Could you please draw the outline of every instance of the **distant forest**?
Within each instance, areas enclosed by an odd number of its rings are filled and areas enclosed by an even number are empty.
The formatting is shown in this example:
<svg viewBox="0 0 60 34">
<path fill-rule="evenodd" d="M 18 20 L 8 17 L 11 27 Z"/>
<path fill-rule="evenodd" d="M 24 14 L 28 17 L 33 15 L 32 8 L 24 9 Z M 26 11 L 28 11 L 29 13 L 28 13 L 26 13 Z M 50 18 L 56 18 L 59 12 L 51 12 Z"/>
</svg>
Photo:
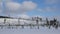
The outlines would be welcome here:
<svg viewBox="0 0 60 34">
<path fill-rule="evenodd" d="M 10 17 L 4 16 L 0 16 L 0 18 L 12 18 Z"/>
</svg>

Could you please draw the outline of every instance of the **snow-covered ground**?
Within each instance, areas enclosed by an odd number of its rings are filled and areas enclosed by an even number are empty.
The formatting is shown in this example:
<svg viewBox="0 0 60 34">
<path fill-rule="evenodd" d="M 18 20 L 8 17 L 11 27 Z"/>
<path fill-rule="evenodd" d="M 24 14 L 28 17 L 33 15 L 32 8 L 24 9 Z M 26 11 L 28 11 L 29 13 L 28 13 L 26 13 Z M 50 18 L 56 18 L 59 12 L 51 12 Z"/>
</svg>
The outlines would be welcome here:
<svg viewBox="0 0 60 34">
<path fill-rule="evenodd" d="M 22 24 L 36 24 L 36 21 L 28 20 L 26 20 L 20 19 L 18 23 L 18 21 L 18 19 L 12 19 L 6 18 L 6 23 L 5 24 L 19 24 L 19 23 Z M 0 18 L 0 25 L 3 24 L 4 24 L 4 20 L 4 18 Z M 43 24 L 45 22 L 39 22 L 39 24 Z"/>
</svg>

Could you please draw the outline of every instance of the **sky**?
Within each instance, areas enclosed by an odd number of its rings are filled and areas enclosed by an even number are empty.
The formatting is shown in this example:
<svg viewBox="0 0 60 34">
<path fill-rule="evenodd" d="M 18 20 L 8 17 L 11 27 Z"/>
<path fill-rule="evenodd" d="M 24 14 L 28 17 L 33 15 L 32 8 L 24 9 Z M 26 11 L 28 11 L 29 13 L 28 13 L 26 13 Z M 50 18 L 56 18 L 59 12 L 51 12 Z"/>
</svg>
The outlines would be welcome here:
<svg viewBox="0 0 60 34">
<path fill-rule="evenodd" d="M 18 17 L 23 14 L 29 16 L 42 16 L 47 17 L 56 16 L 60 17 L 60 0 L 1 0 L 0 3 L 0 15 L 6 16 L 4 15 L 10 16 L 14 16 L 14 17 L 18 16 Z"/>
<path fill-rule="evenodd" d="M 0 0 L 0 16 L 5 16 L 18 17 L 22 17 L 26 18 L 36 16 L 43 17 L 56 18 L 59 20 L 60 20 L 60 0 Z M 41 27 L 38 31 L 38 29 L 0 29 L 0 34 L 59 34 L 60 33 L 60 29 L 56 30 L 57 29 L 50 29 Z"/>
</svg>

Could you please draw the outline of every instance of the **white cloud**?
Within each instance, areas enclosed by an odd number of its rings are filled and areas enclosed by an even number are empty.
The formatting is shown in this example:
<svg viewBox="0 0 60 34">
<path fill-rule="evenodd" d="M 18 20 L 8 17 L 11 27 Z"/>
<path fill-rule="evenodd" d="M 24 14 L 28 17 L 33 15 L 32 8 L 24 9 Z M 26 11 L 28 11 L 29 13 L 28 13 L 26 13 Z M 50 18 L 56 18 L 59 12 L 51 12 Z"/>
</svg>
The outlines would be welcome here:
<svg viewBox="0 0 60 34">
<path fill-rule="evenodd" d="M 18 14 L 25 13 L 26 11 L 30 11 L 33 10 L 37 7 L 36 3 L 35 3 L 31 1 L 25 1 L 21 3 L 13 2 L 11 1 L 13 0 L 5 0 L 5 6 L 6 10 L 5 8 L 6 12 L 7 15 L 7 13 L 14 14 L 20 13 Z M 2 10 L 1 4 L 0 2 L 0 6 Z"/>
<path fill-rule="evenodd" d="M 0 13 L 2 13 L 2 2 L 0 2 Z"/>
<path fill-rule="evenodd" d="M 0 10 L 0 13 L 2 13 L 2 10 Z"/>
<path fill-rule="evenodd" d="M 8 2 L 6 6 L 10 9 L 13 10 L 17 10 L 21 5 L 17 3 L 12 2 Z"/>
<path fill-rule="evenodd" d="M 43 9 L 45 10 L 43 11 L 53 11 L 55 10 L 52 10 L 56 8 L 47 7 Z"/>
<path fill-rule="evenodd" d="M 48 6 L 43 8 L 39 9 L 41 8 L 37 9 L 37 11 L 47 12 L 51 12 L 60 11 L 60 8 L 56 7 L 58 6 L 51 6 L 53 7 Z"/>
<path fill-rule="evenodd" d="M 45 12 L 43 11 L 48 12 L 60 11 L 59 3 L 60 5 L 59 1 L 60 3 L 60 0 L 45 0 L 44 7 L 42 8 L 37 8 L 37 11 Z"/>
<path fill-rule="evenodd" d="M 55 11 L 59 11 L 59 7 L 58 9 L 57 6 L 53 7 L 55 6 L 51 7 L 47 7 L 43 9 L 46 11 L 50 11 L 54 12 Z"/>
<path fill-rule="evenodd" d="M 18 12 L 18 11 L 21 6 L 21 4 L 13 2 L 8 2 L 7 1 L 6 6 L 8 12 L 11 11 L 9 12 L 14 13 Z"/>
<path fill-rule="evenodd" d="M 25 14 L 22 14 L 17 16 L 21 18 L 27 18 L 25 19 L 30 18 L 29 16 Z"/>
<path fill-rule="evenodd" d="M 24 13 L 24 12 L 33 10 L 37 7 L 36 3 L 35 3 L 31 1 L 25 1 L 21 3 L 11 2 L 7 2 L 6 5 L 7 11 L 10 11 L 12 13 Z"/>
<path fill-rule="evenodd" d="M 28 10 L 31 10 L 35 9 L 37 5 L 35 5 L 37 4 L 32 2 L 32 1 L 24 1 L 22 4 L 23 7 Z"/>
<path fill-rule="evenodd" d="M 2 2 L 0 2 L 0 9 L 2 9 Z"/>
</svg>

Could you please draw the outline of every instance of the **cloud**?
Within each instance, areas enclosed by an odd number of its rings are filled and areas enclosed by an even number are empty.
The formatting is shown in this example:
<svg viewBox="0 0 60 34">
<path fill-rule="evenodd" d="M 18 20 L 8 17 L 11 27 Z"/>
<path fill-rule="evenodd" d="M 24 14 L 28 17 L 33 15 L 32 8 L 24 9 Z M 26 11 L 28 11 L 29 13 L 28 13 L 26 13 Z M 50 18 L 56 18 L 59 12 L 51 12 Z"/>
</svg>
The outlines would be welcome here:
<svg viewBox="0 0 60 34">
<path fill-rule="evenodd" d="M 21 14 L 17 16 L 21 18 L 26 18 L 26 19 L 31 17 L 25 14 Z"/>
<path fill-rule="evenodd" d="M 36 8 L 37 4 L 32 2 L 33 1 L 24 1 L 22 4 L 23 7 L 28 10 L 32 10 Z"/>
<path fill-rule="evenodd" d="M 2 13 L 2 10 L 0 10 L 0 13 Z"/>
<path fill-rule="evenodd" d="M 2 2 L 0 2 L 0 9 L 2 9 Z"/>
<path fill-rule="evenodd" d="M 6 14 L 9 13 L 11 14 L 9 15 L 14 14 L 19 14 L 27 12 L 25 11 L 30 11 L 36 9 L 37 8 L 37 4 L 31 1 L 25 1 L 21 3 L 13 2 L 7 2 L 5 3 L 6 5 L 5 4 L 6 8 Z M 49 8 L 39 9 L 37 10 L 40 11 L 44 11 L 42 10 L 47 11 L 53 10 L 50 8 L 50 7 Z M 25 14 L 24 16 L 26 16 Z"/>
<path fill-rule="evenodd" d="M 41 8 L 42 9 L 38 8 L 37 11 L 46 12 L 53 12 L 60 11 L 60 8 L 56 7 L 58 6 L 51 6 L 53 7 L 48 6 L 47 7 Z"/>
<path fill-rule="evenodd" d="M 2 13 L 2 2 L 0 2 L 0 13 Z"/>
<path fill-rule="evenodd" d="M 46 12 L 51 12 L 60 11 L 60 6 L 59 8 L 60 0 L 45 0 L 44 3 L 44 4 L 43 8 L 37 8 L 37 11 Z"/>
<path fill-rule="evenodd" d="M 0 12 L 3 12 L 4 13 L 4 15 L 10 15 L 11 16 L 11 15 L 13 16 L 15 14 L 16 15 L 24 14 L 25 12 L 27 12 L 27 11 L 32 11 L 32 10 L 35 10 L 37 8 L 37 4 L 31 1 L 25 1 L 21 3 L 17 3 L 17 2 L 12 2 L 12 0 L 11 1 L 10 0 L 8 0 L 8 3 L 7 0 L 5 0 L 5 2 L 3 7 L 3 2 L 0 2 Z M 3 11 L 4 10 L 4 12 Z M 5 10 L 4 9 L 5 9 Z"/>
<path fill-rule="evenodd" d="M 56 7 L 48 7 L 44 8 L 44 11 L 48 11 L 52 12 L 53 11 L 57 11 Z"/>
<path fill-rule="evenodd" d="M 15 13 L 18 12 L 18 11 L 21 6 L 21 4 L 13 2 L 7 2 L 6 5 L 6 9 L 9 13 L 10 10 L 11 13 Z"/>
<path fill-rule="evenodd" d="M 35 3 L 31 1 L 25 1 L 21 3 L 11 2 L 7 2 L 6 4 L 6 8 L 8 12 L 15 13 L 23 13 L 27 11 L 31 11 L 35 9 L 36 9 L 37 6 L 36 3 Z"/>
</svg>

